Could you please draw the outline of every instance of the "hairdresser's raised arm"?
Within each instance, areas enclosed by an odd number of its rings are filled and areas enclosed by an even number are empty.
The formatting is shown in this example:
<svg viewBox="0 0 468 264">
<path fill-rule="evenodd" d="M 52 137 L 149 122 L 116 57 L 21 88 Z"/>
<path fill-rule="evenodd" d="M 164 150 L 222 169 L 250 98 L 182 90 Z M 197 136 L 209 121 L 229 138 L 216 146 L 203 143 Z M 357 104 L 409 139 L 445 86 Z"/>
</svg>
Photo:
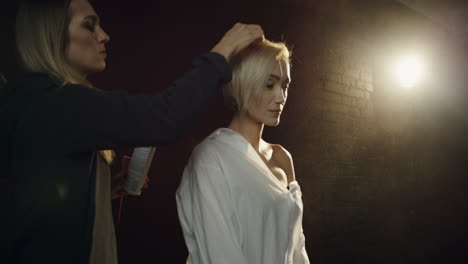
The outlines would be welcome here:
<svg viewBox="0 0 468 264">
<path fill-rule="evenodd" d="M 222 55 L 229 61 L 230 57 L 250 44 L 255 41 L 264 41 L 264 34 L 262 29 L 259 25 L 249 24 L 245 24 L 237 23 L 227 32 L 219 42 L 211 51 L 218 53 Z"/>
<path fill-rule="evenodd" d="M 143 146 L 158 146 L 177 142 L 187 133 L 195 120 L 206 107 L 219 89 L 231 80 L 231 69 L 226 59 L 258 39 L 262 41 L 263 33 L 259 26 L 237 24 L 229 30 L 210 53 L 203 54 L 195 59 L 191 70 L 180 77 L 167 89 L 160 93 L 131 95 L 120 91 L 107 92 L 78 85 L 67 85 L 57 93 L 58 100 L 63 108 L 55 109 L 57 123 L 68 135 L 63 142 L 66 150 L 72 152 L 80 152 L 101 149 L 110 149 Z"/>
</svg>

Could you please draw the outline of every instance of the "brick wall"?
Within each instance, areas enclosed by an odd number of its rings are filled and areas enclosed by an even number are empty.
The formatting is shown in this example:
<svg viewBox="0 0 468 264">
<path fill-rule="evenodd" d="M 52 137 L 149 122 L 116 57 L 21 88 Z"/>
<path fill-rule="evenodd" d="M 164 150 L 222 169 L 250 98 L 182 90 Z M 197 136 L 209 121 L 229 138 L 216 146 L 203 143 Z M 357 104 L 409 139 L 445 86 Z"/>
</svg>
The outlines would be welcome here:
<svg viewBox="0 0 468 264">
<path fill-rule="evenodd" d="M 303 2 L 299 5 L 294 19 L 290 23 L 288 41 L 294 44 L 292 76 L 293 82 L 282 122 L 278 129 L 266 129 L 266 137 L 273 142 L 279 142 L 289 149 L 294 158 L 297 177 L 302 186 L 305 205 L 304 227 L 311 259 L 317 263 L 398 263 L 444 261 L 461 253 L 466 239 L 450 238 L 458 231 L 466 234 L 466 224 L 460 224 L 461 219 L 467 219 L 466 210 L 460 211 L 464 187 L 452 189 L 458 195 L 451 195 L 450 190 L 460 178 L 467 171 L 452 148 L 463 143 L 453 139 L 455 131 L 463 130 L 458 119 L 446 120 L 447 112 L 437 98 L 448 80 L 441 67 L 434 66 L 432 76 L 435 81 L 421 84 L 420 90 L 411 94 L 404 92 L 392 78 L 387 68 L 395 53 L 416 48 L 425 52 L 435 64 L 448 66 L 453 63 L 446 58 L 444 30 L 420 14 L 394 1 L 335 1 L 311 1 L 306 9 Z M 444 208 L 454 199 L 458 205 Z M 449 180 L 446 173 L 449 168 L 452 174 Z M 452 133 L 445 132 L 449 125 Z M 458 224 L 459 228 L 449 227 Z"/>
</svg>

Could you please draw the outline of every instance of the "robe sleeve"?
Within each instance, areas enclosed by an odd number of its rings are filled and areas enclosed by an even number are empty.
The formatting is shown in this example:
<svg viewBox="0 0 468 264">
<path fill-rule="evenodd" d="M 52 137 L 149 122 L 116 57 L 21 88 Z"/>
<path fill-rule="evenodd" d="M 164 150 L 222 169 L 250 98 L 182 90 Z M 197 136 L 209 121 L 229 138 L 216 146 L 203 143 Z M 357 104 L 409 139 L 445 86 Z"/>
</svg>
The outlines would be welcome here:
<svg viewBox="0 0 468 264">
<path fill-rule="evenodd" d="M 301 224 L 300 228 L 300 232 L 292 252 L 293 254 L 293 263 L 296 264 L 309 264 L 310 262 L 306 251 L 305 242 L 305 238 L 302 226 L 303 203 L 302 202 L 302 193 L 298 184 L 296 181 L 290 183 L 290 188 L 296 201 L 300 204 L 299 205 L 301 212 L 300 220 Z"/>
<path fill-rule="evenodd" d="M 193 264 L 214 264 L 227 263 L 246 264 L 248 263 L 242 251 L 241 247 L 239 225 L 235 211 L 230 189 L 225 175 L 220 167 L 214 166 L 201 162 L 194 162 L 190 161 L 184 172 L 183 179 L 176 196 L 179 216 L 187 246 L 190 253 L 190 257 Z"/>
<path fill-rule="evenodd" d="M 296 248 L 294 249 L 293 258 L 293 263 L 296 264 L 309 264 L 310 262 L 306 251 L 305 244 L 305 237 L 301 226 L 301 233 L 299 237 L 299 241 Z"/>
</svg>

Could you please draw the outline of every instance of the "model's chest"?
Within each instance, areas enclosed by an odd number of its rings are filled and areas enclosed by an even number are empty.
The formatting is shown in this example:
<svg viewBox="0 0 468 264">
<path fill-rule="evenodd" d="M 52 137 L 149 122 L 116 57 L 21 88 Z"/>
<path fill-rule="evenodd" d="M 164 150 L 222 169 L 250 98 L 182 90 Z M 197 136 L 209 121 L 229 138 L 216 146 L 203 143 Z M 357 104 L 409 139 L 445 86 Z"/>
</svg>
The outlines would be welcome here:
<svg viewBox="0 0 468 264">
<path fill-rule="evenodd" d="M 273 163 L 267 164 L 258 159 L 253 160 L 241 155 L 233 155 L 230 160 L 225 160 L 225 166 L 222 166 L 233 195 L 237 197 L 233 198 L 241 203 L 256 204 L 257 208 L 267 208 L 271 206 L 277 206 L 281 204 L 285 205 L 294 202 L 287 187 L 287 180 L 286 175 L 283 169 Z"/>
<path fill-rule="evenodd" d="M 284 165 L 280 163 L 275 155 L 275 154 L 270 147 L 263 151 L 257 153 L 258 158 L 258 162 L 265 166 L 267 170 L 266 174 L 269 176 L 273 176 L 274 179 L 278 181 L 279 184 L 286 188 L 287 188 L 288 184 L 288 180 L 287 174 L 283 167 Z"/>
<path fill-rule="evenodd" d="M 288 183 L 287 178 L 287 176 L 284 169 L 282 168 L 277 164 L 273 161 L 269 160 L 271 161 L 265 161 L 265 164 L 268 169 L 271 173 L 281 185 L 287 188 Z"/>
</svg>

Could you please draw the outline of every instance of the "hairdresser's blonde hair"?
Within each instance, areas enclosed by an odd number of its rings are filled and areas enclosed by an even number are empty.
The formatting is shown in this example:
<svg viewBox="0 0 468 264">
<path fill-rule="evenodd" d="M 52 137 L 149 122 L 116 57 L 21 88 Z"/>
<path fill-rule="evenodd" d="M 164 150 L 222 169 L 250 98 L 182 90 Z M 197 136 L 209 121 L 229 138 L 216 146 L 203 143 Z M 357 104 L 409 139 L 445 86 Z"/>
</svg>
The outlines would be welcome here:
<svg viewBox="0 0 468 264">
<path fill-rule="evenodd" d="M 223 90 L 225 98 L 226 104 L 236 112 L 245 112 L 249 106 L 255 102 L 274 68 L 279 63 L 284 62 L 290 65 L 290 52 L 284 43 L 266 40 L 258 44 L 253 44 L 231 58 L 232 74 L 232 81 L 226 85 Z"/>
<path fill-rule="evenodd" d="M 80 84 L 92 86 L 90 82 L 78 75 L 68 63 L 65 54 L 66 46 L 69 40 L 68 27 L 71 15 L 69 12 L 70 0 L 62 0 L 34 1 L 30 0 L 22 3 L 17 14 L 16 21 L 16 45 L 23 64 L 27 70 L 34 72 L 43 72 L 47 73 L 62 83 L 62 85 L 69 84 Z M 109 165 L 115 159 L 115 152 L 111 150 L 100 150 L 99 152 Z"/>
<path fill-rule="evenodd" d="M 64 84 L 70 83 L 85 84 L 89 85 L 89 81 L 85 80 L 74 71 L 67 61 L 65 54 L 66 46 L 69 40 L 68 28 L 70 17 L 69 10 L 70 0 L 56 1 L 27 1 L 21 5 L 18 11 L 16 19 L 16 43 L 21 60 L 27 70 L 35 72 L 44 72 L 49 74 Z"/>
</svg>

